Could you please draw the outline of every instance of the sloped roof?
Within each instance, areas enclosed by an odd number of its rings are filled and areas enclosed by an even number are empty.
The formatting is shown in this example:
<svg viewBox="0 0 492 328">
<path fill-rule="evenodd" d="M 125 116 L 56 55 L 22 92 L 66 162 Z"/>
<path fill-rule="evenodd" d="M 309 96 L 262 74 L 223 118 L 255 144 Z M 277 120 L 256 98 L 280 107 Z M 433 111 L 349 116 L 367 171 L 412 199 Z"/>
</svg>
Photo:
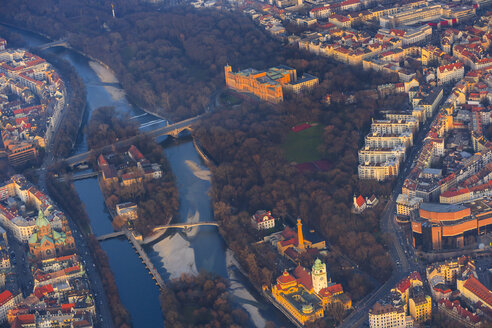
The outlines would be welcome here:
<svg viewBox="0 0 492 328">
<path fill-rule="evenodd" d="M 309 272 L 303 267 L 299 265 L 295 268 L 294 272 L 294 276 L 297 278 L 297 282 L 303 285 L 306 289 L 310 290 L 313 288 L 312 279 L 312 278 Z"/>
<path fill-rule="evenodd" d="M 322 297 L 328 297 L 335 294 L 342 292 L 343 292 L 343 288 L 341 284 L 340 283 L 327 287 L 320 290 L 319 295 Z"/>
<path fill-rule="evenodd" d="M 284 273 L 280 276 L 277 278 L 277 282 L 282 285 L 285 284 L 287 284 L 296 281 L 296 280 L 291 274 L 286 271 L 284 271 Z"/>
<path fill-rule="evenodd" d="M 360 196 L 356 199 L 356 203 L 358 207 L 361 207 L 364 203 L 365 205 L 365 199 L 361 196 L 363 195 L 358 195 Z"/>
<path fill-rule="evenodd" d="M 470 276 L 464 284 L 463 287 L 467 289 L 478 297 L 490 306 L 492 306 L 492 292 L 488 289 L 476 278 L 472 275 L 470 275 Z"/>
</svg>

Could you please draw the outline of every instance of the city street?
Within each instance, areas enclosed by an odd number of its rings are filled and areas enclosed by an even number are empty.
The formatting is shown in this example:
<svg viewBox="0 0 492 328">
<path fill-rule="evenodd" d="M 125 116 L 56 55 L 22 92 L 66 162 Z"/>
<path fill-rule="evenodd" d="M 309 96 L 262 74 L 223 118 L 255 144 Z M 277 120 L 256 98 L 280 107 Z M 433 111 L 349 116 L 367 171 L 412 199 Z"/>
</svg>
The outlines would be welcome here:
<svg viewBox="0 0 492 328">
<path fill-rule="evenodd" d="M 27 261 L 27 249 L 26 244 L 20 242 L 15 238 L 14 238 L 13 234 L 7 231 L 8 246 L 11 260 L 11 265 L 14 270 L 16 274 L 16 278 L 18 286 L 22 292 L 24 298 L 32 293 L 33 289 L 33 277 Z"/>
<path fill-rule="evenodd" d="M 392 237 L 389 246 L 389 254 L 394 264 L 394 270 L 391 276 L 382 286 L 367 297 L 362 300 L 354 307 L 355 309 L 338 327 L 345 328 L 359 327 L 368 322 L 368 311 L 375 303 L 389 293 L 394 286 L 411 272 L 418 271 L 422 274 L 424 273 L 424 267 L 419 261 L 414 249 L 405 239 L 404 231 L 395 220 L 396 204 L 396 198 L 401 192 L 403 183 L 412 168 L 412 164 L 422 146 L 422 141 L 428 132 L 434 118 L 428 120 L 420 129 L 415 139 L 414 145 L 411 149 L 406 161 L 402 164 L 402 168 L 387 204 L 381 216 L 381 231 L 388 234 Z"/>
<path fill-rule="evenodd" d="M 85 266 L 85 270 L 91 283 L 92 293 L 95 299 L 97 316 L 95 320 L 96 327 L 107 328 L 112 328 L 114 327 L 108 301 L 104 289 L 99 273 L 93 260 L 90 251 L 84 238 L 78 227 L 68 215 L 67 218 L 76 244 L 77 252 Z M 44 160 L 40 168 L 37 170 L 39 175 L 38 186 L 44 193 L 47 193 L 46 180 L 47 171 L 50 166 L 57 161 L 52 152 L 53 150 L 51 142 L 46 148 Z M 32 282 L 32 277 L 29 273 L 21 284 L 22 288 L 27 288 L 24 290 L 29 291 L 29 277 Z M 55 128 L 53 134 L 56 135 L 56 132 L 59 127 L 59 123 L 63 118 L 68 105 L 66 105 L 58 120 Z M 69 103 L 69 99 L 66 99 L 66 104 Z M 17 250 L 16 253 L 21 251 Z M 23 264 L 27 266 L 27 263 Z M 32 289 L 32 284 L 30 288 Z"/>
</svg>

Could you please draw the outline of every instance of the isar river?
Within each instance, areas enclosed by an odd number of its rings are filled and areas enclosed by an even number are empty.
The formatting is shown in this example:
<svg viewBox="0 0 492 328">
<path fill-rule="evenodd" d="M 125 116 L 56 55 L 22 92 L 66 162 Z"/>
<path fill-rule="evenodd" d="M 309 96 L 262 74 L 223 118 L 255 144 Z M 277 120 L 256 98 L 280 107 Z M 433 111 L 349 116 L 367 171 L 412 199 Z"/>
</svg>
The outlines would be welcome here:
<svg viewBox="0 0 492 328">
<path fill-rule="evenodd" d="M 215 226 L 194 227 L 190 232 L 168 231 L 158 242 L 144 247 L 153 263 L 165 280 L 176 278 L 183 273 L 196 273 L 203 270 L 225 277 L 231 281 L 230 291 L 236 304 L 244 309 L 249 314 L 255 327 L 263 327 L 266 321 L 272 321 L 277 326 L 292 326 L 278 310 L 262 298 L 239 271 L 231 252 L 227 248 Z M 143 328 L 164 327 L 164 322 L 159 301 L 159 291 L 147 270 L 125 237 L 102 242 L 102 248 L 106 251 L 122 301 L 130 313 L 134 327 Z M 177 181 L 180 199 L 179 217 L 175 222 L 193 222 L 214 220 L 209 193 L 211 184 L 210 170 L 202 163 L 190 139 L 175 142 L 167 142 L 163 150 L 169 161 Z M 84 82 L 87 89 L 87 104 L 85 124 L 94 109 L 103 106 L 114 106 L 118 111 L 129 113 L 130 117 L 139 122 L 142 130 L 163 126 L 166 122 L 135 107 L 127 102 L 124 92 L 112 72 L 74 51 L 62 48 L 55 48 L 48 51 L 70 62 Z M 100 235 L 112 232 L 113 228 L 96 178 L 75 181 L 75 187 L 88 213 L 94 234 Z M 49 42 L 38 35 L 12 28 L 12 31 L 22 35 L 30 47 Z M 73 155 L 87 150 L 86 136 L 82 128 Z"/>
</svg>

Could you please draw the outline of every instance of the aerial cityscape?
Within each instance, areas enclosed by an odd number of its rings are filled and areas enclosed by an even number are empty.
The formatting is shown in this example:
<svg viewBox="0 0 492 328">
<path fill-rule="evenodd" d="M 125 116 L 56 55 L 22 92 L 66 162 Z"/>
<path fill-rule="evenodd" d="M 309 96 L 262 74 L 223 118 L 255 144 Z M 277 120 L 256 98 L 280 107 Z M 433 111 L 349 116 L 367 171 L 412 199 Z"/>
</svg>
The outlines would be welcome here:
<svg viewBox="0 0 492 328">
<path fill-rule="evenodd" d="M 414 328 L 492 327 L 492 1 L 486 0 L 57 0 L 18 0 L 2 3 L 0 16 L 0 327 L 22 328 L 203 327 Z"/>
</svg>

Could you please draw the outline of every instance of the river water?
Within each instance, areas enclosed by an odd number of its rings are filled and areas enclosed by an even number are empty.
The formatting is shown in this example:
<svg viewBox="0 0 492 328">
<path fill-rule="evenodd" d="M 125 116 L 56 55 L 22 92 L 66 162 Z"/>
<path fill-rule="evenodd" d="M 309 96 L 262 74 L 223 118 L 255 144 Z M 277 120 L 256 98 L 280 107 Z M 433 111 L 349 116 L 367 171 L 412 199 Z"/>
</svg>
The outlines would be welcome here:
<svg viewBox="0 0 492 328">
<path fill-rule="evenodd" d="M 153 263 L 165 280 L 176 278 L 183 273 L 194 273 L 203 270 L 228 278 L 232 284 L 230 290 L 236 303 L 248 312 L 255 326 L 262 327 L 267 320 L 272 321 L 278 326 L 290 326 L 289 322 L 270 304 L 257 294 L 248 281 L 238 270 L 235 261 L 215 227 L 211 226 L 194 227 L 188 232 L 168 231 L 162 239 L 154 244 L 144 247 Z M 125 238 L 118 238 L 102 242 L 102 248 L 106 251 L 122 301 L 130 313 L 134 327 L 164 327 L 160 306 L 158 288 L 136 253 Z M 180 200 L 179 218 L 175 222 L 213 221 L 213 213 L 208 192 L 210 188 L 210 170 L 202 163 L 190 139 L 174 142 L 167 142 L 164 150 L 177 181 Z M 143 130 L 165 125 L 165 121 L 144 112 L 128 103 L 124 93 L 113 74 L 102 66 L 71 50 L 57 48 L 48 50 L 70 62 L 84 82 L 87 89 L 87 109 L 86 122 L 94 109 L 103 106 L 115 106 L 117 110 L 126 113 L 139 122 Z M 114 231 L 96 178 L 75 181 L 75 187 L 89 215 L 93 231 L 97 236 Z M 45 39 L 30 33 L 14 30 L 23 36 L 30 46 L 46 43 Z M 87 151 L 86 137 L 83 128 L 79 135 L 74 154 Z"/>
</svg>

